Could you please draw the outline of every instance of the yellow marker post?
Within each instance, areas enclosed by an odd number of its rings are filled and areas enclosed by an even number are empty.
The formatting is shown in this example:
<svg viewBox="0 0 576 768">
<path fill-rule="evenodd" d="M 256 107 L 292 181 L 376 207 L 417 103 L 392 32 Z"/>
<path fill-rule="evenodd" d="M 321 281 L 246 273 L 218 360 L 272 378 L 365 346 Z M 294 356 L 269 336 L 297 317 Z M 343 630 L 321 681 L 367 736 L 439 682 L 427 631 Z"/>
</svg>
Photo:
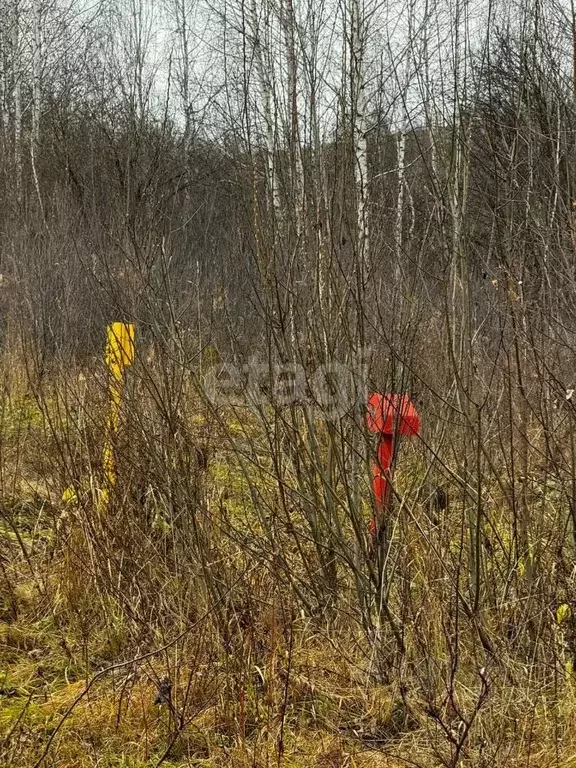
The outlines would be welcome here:
<svg viewBox="0 0 576 768">
<path fill-rule="evenodd" d="M 105 360 L 109 370 L 109 388 L 110 402 L 103 456 L 103 464 L 104 482 L 101 499 L 101 505 L 105 506 L 109 500 L 111 492 L 116 482 L 115 438 L 118 432 L 120 424 L 120 414 L 124 382 L 124 373 L 125 367 L 133 363 L 135 352 L 135 325 L 131 323 L 115 322 L 107 326 L 107 340 Z"/>
</svg>

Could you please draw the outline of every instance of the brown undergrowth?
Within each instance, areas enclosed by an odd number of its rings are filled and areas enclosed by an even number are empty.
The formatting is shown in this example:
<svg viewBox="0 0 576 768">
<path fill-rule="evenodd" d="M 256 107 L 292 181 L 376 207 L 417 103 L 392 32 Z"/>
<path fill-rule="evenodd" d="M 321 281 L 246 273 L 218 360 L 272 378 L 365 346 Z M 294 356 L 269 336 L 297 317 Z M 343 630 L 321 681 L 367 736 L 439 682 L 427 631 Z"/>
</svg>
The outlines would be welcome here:
<svg viewBox="0 0 576 768">
<path fill-rule="evenodd" d="M 466 566 L 469 554 L 458 487 L 444 466 L 451 502 L 438 510 L 425 493 L 423 458 L 416 448 L 406 451 L 396 478 L 392 541 L 381 600 L 386 600 L 388 614 L 371 603 L 370 560 L 361 560 L 364 529 L 356 530 L 354 514 L 345 505 L 346 490 L 333 467 L 318 473 L 317 459 L 332 451 L 330 428 L 318 427 L 313 455 L 303 437 L 298 461 L 285 432 L 270 439 L 277 413 L 215 412 L 190 396 L 172 413 L 143 386 L 125 414 L 117 448 L 119 476 L 112 500 L 103 508 L 100 493 L 99 455 L 105 424 L 105 394 L 101 379 L 74 375 L 57 387 L 39 390 L 8 384 L 2 426 L 2 487 L 0 527 L 0 751 L 4 765 L 25 768 L 36 766 L 212 766 L 355 767 L 440 766 L 573 766 L 576 762 L 571 574 L 554 549 L 555 489 L 542 489 L 533 495 L 540 517 L 539 561 L 514 561 L 502 483 L 487 483 L 481 531 L 483 552 L 480 607 L 472 607 Z M 318 542 L 327 521 L 309 501 L 329 508 L 338 537 Z M 329 474 L 337 503 L 321 491 Z M 370 510 L 367 494 L 359 512 Z"/>
</svg>

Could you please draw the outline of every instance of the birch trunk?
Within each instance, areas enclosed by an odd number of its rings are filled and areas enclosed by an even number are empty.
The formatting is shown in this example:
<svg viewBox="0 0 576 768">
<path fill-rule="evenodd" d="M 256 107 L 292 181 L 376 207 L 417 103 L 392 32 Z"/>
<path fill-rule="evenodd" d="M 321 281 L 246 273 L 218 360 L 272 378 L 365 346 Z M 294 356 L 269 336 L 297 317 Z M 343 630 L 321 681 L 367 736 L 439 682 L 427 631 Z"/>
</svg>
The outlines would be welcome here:
<svg viewBox="0 0 576 768">
<path fill-rule="evenodd" d="M 363 290 L 366 286 L 369 271 L 370 255 L 370 239 L 368 209 L 368 159 L 367 136 L 367 104 L 365 75 L 366 36 L 365 21 L 362 11 L 362 0 L 351 0 L 351 48 L 352 102 L 352 129 L 354 145 L 355 176 L 357 199 L 357 218 L 358 254 L 361 273 L 361 283 Z"/>
<path fill-rule="evenodd" d="M 0 28 L 0 51 L 1 83 L 0 81 L 1 93 L 2 127 L 4 136 L 7 136 L 9 128 L 10 118 L 9 102 L 10 98 L 9 69 L 10 25 Z M 10 19 L 9 6 L 3 1 L 0 6 L 0 11 L 3 18 Z"/>
<path fill-rule="evenodd" d="M 40 137 L 40 124 L 42 89 L 41 85 L 42 49 L 42 7 L 41 0 L 36 0 L 33 12 L 33 43 L 32 66 L 32 127 L 30 141 L 30 147 L 31 165 L 35 188 L 42 213 L 44 216 L 44 211 L 36 163 L 37 153 Z"/>
<path fill-rule="evenodd" d="M 275 159 L 275 125 L 273 109 L 273 99 L 272 84 L 269 74 L 269 63 L 264 61 L 264 50 L 257 9 L 256 0 L 250 0 L 250 16 L 251 32 L 255 63 L 262 104 L 261 103 L 264 120 L 266 152 L 267 186 L 273 210 L 277 215 L 280 211 L 280 202 Z M 267 7 L 263 13 L 264 21 L 264 33 L 269 32 L 269 15 Z M 270 37 L 266 33 L 266 38 Z"/>
<path fill-rule="evenodd" d="M 15 176 L 16 195 L 19 200 L 22 192 L 22 115 L 21 74 L 20 30 L 20 15 L 19 0 L 14 0 L 12 11 L 13 16 L 12 31 L 13 64 L 12 64 L 14 88 L 14 142 Z"/>
<path fill-rule="evenodd" d="M 403 263 L 403 229 L 404 207 L 405 183 L 405 160 L 406 138 L 404 131 L 400 131 L 396 138 L 398 184 L 395 229 L 395 253 L 396 257 L 395 272 L 395 290 L 400 290 L 401 283 L 403 276 L 402 261 Z"/>
</svg>

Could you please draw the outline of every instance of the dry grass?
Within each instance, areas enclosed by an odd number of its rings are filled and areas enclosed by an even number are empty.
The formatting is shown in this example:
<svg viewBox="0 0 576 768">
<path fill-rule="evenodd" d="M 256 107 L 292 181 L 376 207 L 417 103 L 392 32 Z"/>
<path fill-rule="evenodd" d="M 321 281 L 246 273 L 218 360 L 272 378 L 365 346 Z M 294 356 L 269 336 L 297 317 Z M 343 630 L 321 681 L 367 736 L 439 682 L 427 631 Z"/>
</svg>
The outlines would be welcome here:
<svg viewBox="0 0 576 768">
<path fill-rule="evenodd" d="M 189 437 L 200 446 L 211 436 L 209 464 L 202 478 L 186 488 L 187 499 L 201 497 L 211 519 L 200 523 L 200 533 L 175 516 L 154 473 L 167 472 L 174 493 L 180 493 L 182 442 L 159 469 L 147 455 L 137 419 L 126 452 L 121 496 L 104 520 L 97 514 L 98 456 L 102 427 L 100 389 L 74 377 L 38 402 L 19 384 L 11 387 L 2 423 L 2 516 L 0 524 L 0 752 L 4 765 L 25 768 L 40 764 L 61 768 L 170 766 L 316 768 L 384 768 L 449 766 L 463 718 L 472 721 L 459 766 L 566 768 L 576 765 L 575 685 L 564 673 L 567 627 L 556 626 L 553 613 L 541 611 L 532 659 L 500 640 L 504 616 L 488 614 L 484 624 L 497 649 L 488 662 L 489 695 L 475 716 L 481 683 L 478 671 L 486 659 L 474 627 L 463 620 L 455 632 L 449 610 L 452 586 L 426 537 L 432 531 L 447 560 L 458 557 L 458 511 L 447 512 L 438 533 L 419 507 L 420 526 L 408 515 L 399 522 L 402 561 L 400 603 L 405 645 L 402 663 L 382 672 L 359 626 L 351 585 L 343 582 L 341 609 L 309 616 L 274 563 L 245 548 L 251 537 L 258 544 L 268 520 L 254 505 L 255 491 L 264 506 L 275 503 L 265 436 L 256 421 L 239 422 L 231 416 L 228 436 L 222 421 L 210 424 L 208 414 L 192 409 L 185 417 Z M 422 468 L 408 455 L 398 486 L 409 497 Z M 258 457 L 247 477 L 227 438 Z M 521 601 L 510 601 L 501 611 L 527 633 Z M 284 549 L 297 575 L 305 574 L 293 538 L 286 536 Z M 155 703 L 162 679 L 171 681 L 170 703 Z M 140 468 L 149 480 L 145 496 L 134 494 Z M 488 566 L 494 579 L 505 553 L 496 549 Z M 62 501 L 62 491 L 72 479 L 77 491 L 73 500 Z M 150 430 L 158 423 L 149 402 L 143 408 Z M 202 561 L 198 535 L 211 556 Z M 554 670 L 544 660 L 558 657 Z M 217 434 L 227 439 L 214 449 Z M 85 405 L 92 402 L 89 421 Z"/>
</svg>

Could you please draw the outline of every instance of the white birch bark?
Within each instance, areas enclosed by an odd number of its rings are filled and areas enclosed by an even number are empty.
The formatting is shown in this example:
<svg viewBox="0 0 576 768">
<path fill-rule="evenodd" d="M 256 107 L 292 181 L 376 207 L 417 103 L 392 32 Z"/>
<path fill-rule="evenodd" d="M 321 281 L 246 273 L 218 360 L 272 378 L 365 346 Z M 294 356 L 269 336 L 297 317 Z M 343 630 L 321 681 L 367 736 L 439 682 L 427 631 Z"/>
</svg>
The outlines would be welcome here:
<svg viewBox="0 0 576 768">
<path fill-rule="evenodd" d="M 275 159 L 275 127 L 272 82 L 270 76 L 270 61 L 265 60 L 262 39 L 269 40 L 269 9 L 266 7 L 262 9 L 262 25 L 259 18 L 256 0 L 250 0 L 250 28 L 256 70 L 261 99 L 261 105 L 264 121 L 266 152 L 267 185 L 271 204 L 275 213 L 280 214 L 280 200 Z"/>
<path fill-rule="evenodd" d="M 43 204 L 37 170 L 36 160 L 40 137 L 40 123 L 42 92 L 41 72 L 43 47 L 42 42 L 42 0 L 36 0 L 33 9 L 33 40 L 32 63 L 32 102 L 31 106 L 32 116 L 32 126 L 30 140 L 30 149 L 31 165 L 35 188 L 42 213 L 44 213 Z"/>
<path fill-rule="evenodd" d="M 0 74 L 1 80 L 0 84 L 1 90 L 0 97 L 1 101 L 2 121 L 2 128 L 5 137 L 8 133 L 10 121 L 10 113 L 9 104 L 10 98 L 9 71 L 10 24 L 11 23 L 7 23 L 0 28 L 0 66 L 1 70 Z M 10 22 L 10 15 L 8 3 L 3 1 L 0 5 L 0 12 L 3 18 Z"/>
<path fill-rule="evenodd" d="M 31 106 L 32 114 L 32 143 L 37 145 L 40 137 L 41 88 L 42 44 L 42 5 L 41 0 L 36 0 L 33 9 L 33 29 L 32 72 L 32 102 Z"/>
<path fill-rule="evenodd" d="M 395 268 L 395 289 L 399 291 L 403 275 L 402 265 L 403 261 L 403 248 L 404 244 L 403 233 L 404 206 L 405 194 L 405 160 L 406 138 L 406 133 L 402 130 L 396 135 L 397 165 L 397 174 L 398 182 L 396 211 L 395 232 L 395 255 L 396 259 Z"/>
<path fill-rule="evenodd" d="M 350 17 L 351 27 L 350 38 L 351 42 L 350 59 L 352 79 L 352 127 L 354 146 L 355 174 L 357 201 L 357 241 L 359 261 L 362 272 L 362 285 L 365 286 L 369 270 L 370 256 L 370 239 L 368 209 L 368 159 L 367 136 L 367 109 L 365 60 L 366 52 L 366 29 L 362 0 L 351 0 Z"/>
<path fill-rule="evenodd" d="M 13 72 L 14 92 L 13 96 L 14 102 L 14 148 L 15 170 L 15 184 L 17 197 L 20 198 L 22 190 L 22 102 L 21 83 L 22 75 L 20 41 L 20 9 L 19 0 L 14 0 L 12 11 L 12 50 L 13 61 L 12 68 Z"/>
</svg>

